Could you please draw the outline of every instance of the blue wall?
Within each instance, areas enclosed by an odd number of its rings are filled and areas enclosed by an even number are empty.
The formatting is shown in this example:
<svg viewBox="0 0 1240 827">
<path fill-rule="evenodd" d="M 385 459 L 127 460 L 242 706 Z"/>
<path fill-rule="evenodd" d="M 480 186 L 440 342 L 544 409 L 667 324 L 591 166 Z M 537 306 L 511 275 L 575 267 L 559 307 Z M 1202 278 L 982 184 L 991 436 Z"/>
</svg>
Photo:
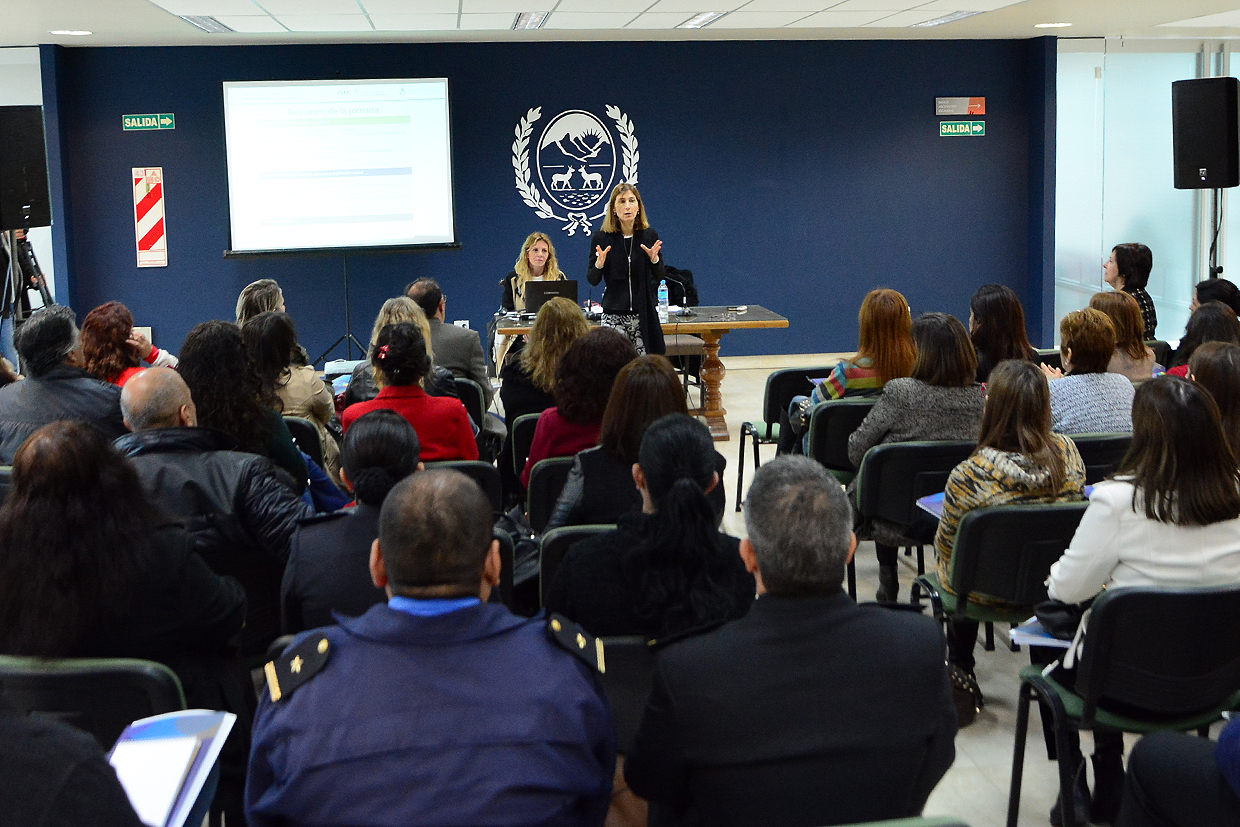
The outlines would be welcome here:
<svg viewBox="0 0 1240 827">
<path fill-rule="evenodd" d="M 122 299 L 163 345 L 176 349 L 193 323 L 210 318 L 231 319 L 238 290 L 259 277 L 277 278 L 312 357 L 345 332 L 341 253 L 223 258 L 229 238 L 221 82 L 228 80 L 447 76 L 451 84 L 459 249 L 349 253 L 353 331 L 365 343 L 378 304 L 418 276 L 436 276 L 449 296 L 448 316 L 482 329 L 499 302 L 498 280 L 509 271 L 524 236 L 537 228 L 549 233 L 570 276 L 584 273 L 589 237 L 565 235 L 558 221 L 538 219 L 515 191 L 511 149 L 515 125 L 530 107 L 542 106 L 541 126 L 562 109 L 587 109 L 605 120 L 604 105 L 615 104 L 633 120 L 640 151 L 639 184 L 670 265 L 694 270 L 704 303 L 760 303 L 790 318 L 790 330 L 749 332 L 727 337 L 724 354 L 820 352 L 855 348 L 857 307 L 875 285 L 900 289 L 916 312 L 941 309 L 967 318 L 969 296 L 983 282 L 1006 282 L 1026 300 L 1035 341 L 1048 326 L 1053 251 L 1054 41 L 921 41 L 308 45 L 294 46 L 43 49 L 57 229 L 57 273 L 66 273 L 70 302 L 81 315 L 106 300 Z M 136 269 L 129 170 L 138 166 L 164 167 L 169 254 L 168 268 Z M 985 138 L 939 138 L 933 98 L 948 95 L 986 96 Z M 175 112 L 174 131 L 123 133 L 123 114 Z"/>
</svg>

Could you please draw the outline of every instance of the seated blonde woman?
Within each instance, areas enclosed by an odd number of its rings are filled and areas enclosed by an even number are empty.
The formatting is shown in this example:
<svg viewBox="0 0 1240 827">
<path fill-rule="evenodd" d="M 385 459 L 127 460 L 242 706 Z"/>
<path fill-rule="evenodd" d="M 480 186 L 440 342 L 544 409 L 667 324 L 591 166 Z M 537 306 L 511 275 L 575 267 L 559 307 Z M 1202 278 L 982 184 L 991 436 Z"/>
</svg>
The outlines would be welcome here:
<svg viewBox="0 0 1240 827">
<path fill-rule="evenodd" d="M 415 324 L 423 334 L 427 351 L 433 360 L 429 322 L 421 308 L 411 299 L 403 296 L 386 300 L 374 322 L 366 361 L 355 367 L 345 392 L 343 403 L 346 407 L 355 403 L 375 399 L 380 389 L 376 381 L 372 363 L 379 332 L 387 325 L 405 322 Z M 431 396 L 458 398 L 453 375 L 450 370 L 432 365 L 429 376 L 423 383 L 423 389 Z"/>
</svg>

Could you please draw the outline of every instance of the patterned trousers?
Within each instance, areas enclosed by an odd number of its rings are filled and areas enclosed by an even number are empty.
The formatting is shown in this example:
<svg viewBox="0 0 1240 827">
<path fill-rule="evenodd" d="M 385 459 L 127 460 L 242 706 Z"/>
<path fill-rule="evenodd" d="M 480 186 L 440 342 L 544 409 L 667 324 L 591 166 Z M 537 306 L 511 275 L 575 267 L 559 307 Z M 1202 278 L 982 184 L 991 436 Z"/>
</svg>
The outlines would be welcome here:
<svg viewBox="0 0 1240 827">
<path fill-rule="evenodd" d="M 605 313 L 602 318 L 602 325 L 614 328 L 625 334 L 633 344 L 639 355 L 646 355 L 646 349 L 641 335 L 639 318 L 636 314 L 630 315 Z"/>
</svg>

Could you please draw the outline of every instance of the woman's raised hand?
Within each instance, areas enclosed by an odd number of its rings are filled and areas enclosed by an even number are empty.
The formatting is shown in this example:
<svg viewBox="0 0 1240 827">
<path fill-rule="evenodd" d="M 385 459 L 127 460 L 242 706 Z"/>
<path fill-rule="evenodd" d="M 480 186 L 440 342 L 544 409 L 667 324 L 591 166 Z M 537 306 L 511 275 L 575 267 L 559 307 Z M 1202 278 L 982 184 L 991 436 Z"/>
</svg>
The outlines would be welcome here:
<svg viewBox="0 0 1240 827">
<path fill-rule="evenodd" d="M 652 264 L 658 264 L 663 240 L 659 239 L 650 247 L 643 245 L 640 246 L 648 255 Z"/>
<path fill-rule="evenodd" d="M 611 246 L 604 248 L 596 245 L 595 251 L 596 257 L 595 267 L 599 270 L 603 268 L 608 254 L 611 248 Z"/>
</svg>

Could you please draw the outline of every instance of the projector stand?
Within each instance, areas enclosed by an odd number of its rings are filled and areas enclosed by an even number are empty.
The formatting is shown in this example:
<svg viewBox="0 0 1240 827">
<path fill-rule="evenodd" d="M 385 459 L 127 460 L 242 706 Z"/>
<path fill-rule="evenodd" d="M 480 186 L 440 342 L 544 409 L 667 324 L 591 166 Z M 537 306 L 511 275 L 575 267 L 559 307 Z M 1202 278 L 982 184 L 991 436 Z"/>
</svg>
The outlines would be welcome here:
<svg viewBox="0 0 1240 827">
<path fill-rule="evenodd" d="M 343 277 L 345 304 L 346 328 L 345 333 L 340 337 L 318 357 L 310 363 L 316 365 L 343 343 L 346 345 L 346 358 L 351 360 L 351 351 L 352 345 L 358 345 L 360 356 L 365 357 L 366 349 L 354 336 L 351 331 L 350 294 L 347 261 L 347 255 L 342 255 L 343 267 Z"/>
</svg>

